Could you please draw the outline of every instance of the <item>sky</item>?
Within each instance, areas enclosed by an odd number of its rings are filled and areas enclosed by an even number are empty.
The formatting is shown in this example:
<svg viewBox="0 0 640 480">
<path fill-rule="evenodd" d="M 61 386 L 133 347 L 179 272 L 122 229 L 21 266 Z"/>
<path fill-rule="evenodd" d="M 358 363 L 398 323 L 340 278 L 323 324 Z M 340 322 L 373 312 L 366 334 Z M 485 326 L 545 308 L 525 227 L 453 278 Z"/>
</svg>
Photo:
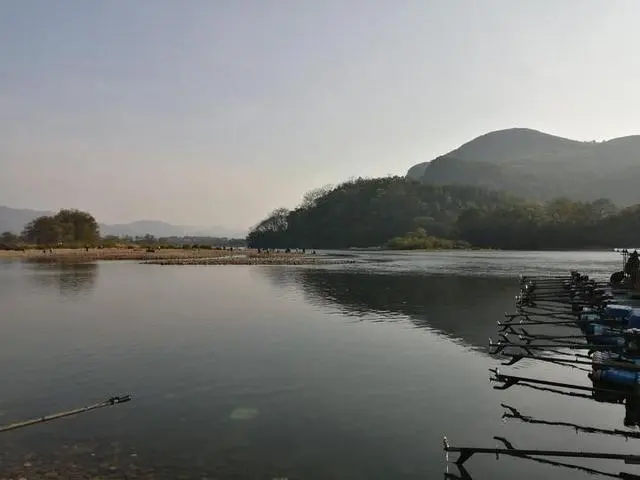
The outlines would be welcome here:
<svg viewBox="0 0 640 480">
<path fill-rule="evenodd" d="M 100 222 L 117 223 L 143 219 L 162 220 L 177 224 L 247 228 L 278 207 L 294 208 L 308 190 L 362 176 L 404 175 L 410 166 L 437 157 L 486 132 L 511 127 L 527 127 L 578 140 L 599 140 L 640 133 L 640 57 L 636 51 L 640 41 L 640 0 L 135 0 L 0 0 L 0 205 L 49 210 L 73 207 L 91 212 Z"/>
</svg>

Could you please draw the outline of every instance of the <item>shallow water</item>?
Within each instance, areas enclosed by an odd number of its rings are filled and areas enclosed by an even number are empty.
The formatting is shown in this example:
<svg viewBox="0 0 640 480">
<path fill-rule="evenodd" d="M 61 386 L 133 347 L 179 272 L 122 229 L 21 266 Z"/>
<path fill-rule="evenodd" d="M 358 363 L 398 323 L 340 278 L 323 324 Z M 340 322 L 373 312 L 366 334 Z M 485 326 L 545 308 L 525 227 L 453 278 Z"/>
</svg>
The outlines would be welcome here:
<svg viewBox="0 0 640 480">
<path fill-rule="evenodd" d="M 457 252 L 435 253 L 341 252 L 357 260 L 355 264 L 306 267 L 260 266 L 159 266 L 120 262 L 64 267 L 7 262 L 0 265 L 0 301 L 2 328 L 0 343 L 0 424 L 83 405 L 117 394 L 132 393 L 134 402 L 0 435 L 0 473 L 57 471 L 62 478 L 74 472 L 148 478 L 423 479 L 441 477 L 446 470 L 442 446 L 443 434 L 455 445 L 495 446 L 494 435 L 505 436 L 518 447 L 635 452 L 636 444 L 599 435 L 577 434 L 569 429 L 501 421 L 503 401 L 527 414 L 551 420 L 568 420 L 581 424 L 623 428 L 624 407 L 571 398 L 516 387 L 501 393 L 490 388 L 488 368 L 497 364 L 486 352 L 486 346 L 504 312 L 512 310 L 518 274 L 564 274 L 573 269 L 604 279 L 620 267 L 620 256 L 610 252 Z M 476 456 L 466 464 L 472 478 L 587 478 L 583 473 L 522 460 Z M 522 363 L 518 373 L 587 384 L 584 372 Z M 581 462 L 600 469 L 640 473 L 629 466 L 608 462 Z"/>
</svg>

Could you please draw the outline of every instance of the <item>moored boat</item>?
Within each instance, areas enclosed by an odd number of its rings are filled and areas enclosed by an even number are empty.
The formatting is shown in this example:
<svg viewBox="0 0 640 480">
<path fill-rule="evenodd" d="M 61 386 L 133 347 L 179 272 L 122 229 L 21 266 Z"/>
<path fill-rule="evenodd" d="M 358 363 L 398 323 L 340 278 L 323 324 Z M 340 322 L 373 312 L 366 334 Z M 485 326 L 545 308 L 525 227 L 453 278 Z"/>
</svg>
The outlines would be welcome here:
<svg viewBox="0 0 640 480">
<path fill-rule="evenodd" d="M 491 368 L 493 389 L 503 390 L 516 386 L 527 387 L 565 396 L 625 405 L 624 426 L 640 425 L 640 309 L 624 303 L 626 298 L 640 298 L 640 287 L 631 289 L 640 267 L 640 255 L 623 250 L 623 271 L 614 273 L 608 283 L 598 282 L 576 272 L 560 277 L 521 277 L 520 291 L 516 297 L 516 312 L 505 314 L 506 321 L 498 321 L 500 340 L 496 343 L 490 342 L 492 355 L 506 357 L 502 365 L 511 366 L 523 359 L 550 363 L 584 372 L 589 383 L 558 381 L 551 379 L 506 374 Z M 516 449 L 505 439 L 500 439 L 506 448 L 453 447 L 444 439 L 445 452 L 459 452 L 456 463 L 463 464 L 474 454 L 506 454 L 522 459 L 536 456 L 622 460 L 626 463 L 640 463 L 640 456 L 616 453 L 551 450 Z M 523 416 L 509 406 L 513 418 L 519 418 L 529 423 L 569 426 L 574 425 L 565 421 L 550 422 Z M 627 431 L 600 428 L 576 426 L 584 431 L 615 435 L 626 435 Z M 536 460 L 597 473 L 593 469 L 576 465 L 561 464 L 535 458 Z M 634 271 L 629 268 L 629 260 L 635 255 L 639 265 Z M 623 471 L 620 478 L 637 478 Z M 538 333 L 528 329 L 542 328 Z"/>
</svg>

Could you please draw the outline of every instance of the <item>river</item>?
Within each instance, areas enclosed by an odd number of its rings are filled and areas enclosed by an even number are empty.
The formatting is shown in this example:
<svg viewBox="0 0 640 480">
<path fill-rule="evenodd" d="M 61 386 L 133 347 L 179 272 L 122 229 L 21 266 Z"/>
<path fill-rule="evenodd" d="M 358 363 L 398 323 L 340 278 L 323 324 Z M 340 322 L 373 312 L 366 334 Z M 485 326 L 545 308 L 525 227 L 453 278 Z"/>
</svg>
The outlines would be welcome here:
<svg viewBox="0 0 640 480">
<path fill-rule="evenodd" d="M 116 394 L 132 393 L 132 402 L 0 435 L 0 477 L 20 472 L 68 478 L 82 472 L 116 478 L 267 479 L 440 479 L 447 470 L 441 440 L 445 434 L 453 445 L 496 446 L 493 436 L 506 436 L 516 447 L 597 450 L 634 453 L 633 441 L 502 420 L 502 402 L 534 417 L 621 429 L 625 408 L 515 387 L 503 392 L 491 389 L 488 369 L 497 365 L 485 348 L 504 312 L 513 310 L 518 274 L 564 274 L 573 269 L 604 279 L 620 267 L 620 256 L 612 252 L 456 252 L 434 253 L 330 252 L 355 260 L 355 264 L 306 267 L 260 266 L 158 266 L 124 262 L 63 266 L 0 262 L 0 301 L 2 333 L 0 340 L 0 424 L 88 404 Z M 475 456 L 466 465 L 472 479 L 588 478 L 585 473 L 516 459 Z M 587 384 L 584 372 L 523 363 L 511 371 Z M 640 473 L 623 464 L 599 461 L 581 464 L 607 470 Z M 449 473 L 459 475 L 455 465 L 448 466 Z"/>
</svg>

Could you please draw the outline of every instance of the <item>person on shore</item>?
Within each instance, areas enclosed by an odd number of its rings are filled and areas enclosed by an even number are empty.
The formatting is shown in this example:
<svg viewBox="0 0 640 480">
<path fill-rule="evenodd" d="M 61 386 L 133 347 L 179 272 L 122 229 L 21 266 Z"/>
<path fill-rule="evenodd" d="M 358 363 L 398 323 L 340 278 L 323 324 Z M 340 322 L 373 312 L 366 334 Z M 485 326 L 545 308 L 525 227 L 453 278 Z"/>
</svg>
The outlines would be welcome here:
<svg viewBox="0 0 640 480">
<path fill-rule="evenodd" d="M 631 254 L 625 266 L 625 271 L 630 277 L 631 285 L 635 285 L 638 277 L 638 271 L 640 268 L 640 257 L 636 249 Z"/>
</svg>

